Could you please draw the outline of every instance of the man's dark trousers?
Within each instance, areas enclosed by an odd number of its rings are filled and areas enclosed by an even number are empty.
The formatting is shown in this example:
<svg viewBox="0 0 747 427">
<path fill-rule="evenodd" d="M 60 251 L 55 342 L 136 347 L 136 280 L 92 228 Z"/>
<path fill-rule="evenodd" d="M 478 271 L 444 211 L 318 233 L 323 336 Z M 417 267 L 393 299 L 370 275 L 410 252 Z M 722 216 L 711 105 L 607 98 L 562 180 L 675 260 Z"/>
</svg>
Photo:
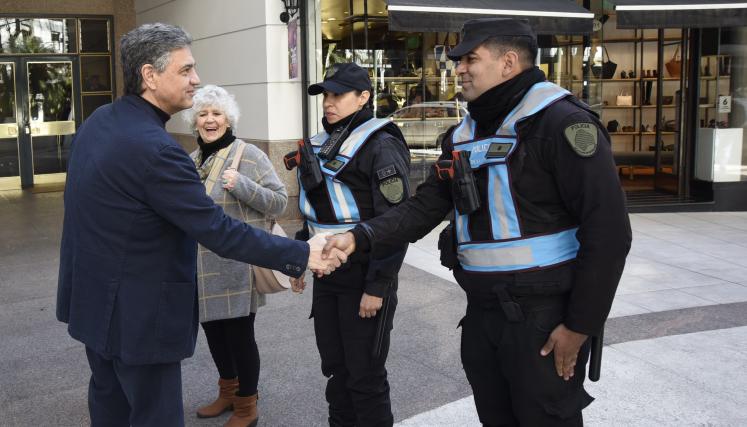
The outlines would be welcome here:
<svg viewBox="0 0 747 427">
<path fill-rule="evenodd" d="M 523 297 L 514 299 L 521 305 L 523 320 L 509 321 L 499 301 L 476 298 L 468 294 L 468 304 L 466 316 L 462 321 L 461 357 L 464 369 L 474 393 L 474 399 L 481 423 L 485 426 L 579 427 L 583 425 L 581 410 L 594 400 L 583 389 L 583 384 L 590 346 L 588 340 L 580 349 L 573 377 L 568 382 L 557 375 L 554 363 L 554 352 L 542 357 L 540 351 L 554 328 L 562 321 L 566 308 L 565 295 Z"/>
<path fill-rule="evenodd" d="M 371 355 L 378 317 L 364 319 L 359 316 L 359 308 L 363 290 L 355 287 L 347 287 L 317 279 L 314 283 L 313 292 L 313 314 L 316 339 L 322 363 L 322 373 L 329 378 L 326 389 L 326 398 L 329 404 L 329 425 L 336 427 L 381 427 L 393 425 L 393 419 L 385 364 L 389 347 L 389 334 L 397 302 L 395 292 L 391 293 L 388 317 L 380 357 L 374 360 Z"/>
<path fill-rule="evenodd" d="M 136 366 L 126 365 L 116 358 L 108 358 L 86 347 L 86 353 L 92 373 L 89 387 L 88 400 L 92 427 L 117 427 L 184 426 L 181 386 L 181 375 L 180 362 Z"/>
</svg>

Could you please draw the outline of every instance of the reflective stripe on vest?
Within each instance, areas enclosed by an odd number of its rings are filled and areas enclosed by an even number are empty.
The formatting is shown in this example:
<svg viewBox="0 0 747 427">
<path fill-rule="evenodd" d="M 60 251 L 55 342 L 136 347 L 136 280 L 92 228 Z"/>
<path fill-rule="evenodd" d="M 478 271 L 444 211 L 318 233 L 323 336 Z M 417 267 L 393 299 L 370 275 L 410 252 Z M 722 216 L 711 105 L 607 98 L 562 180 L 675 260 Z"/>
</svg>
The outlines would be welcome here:
<svg viewBox="0 0 747 427">
<path fill-rule="evenodd" d="M 487 168 L 487 195 L 488 211 L 490 215 L 492 241 L 473 242 L 469 232 L 469 215 L 457 215 L 455 219 L 458 244 L 458 257 L 463 268 L 468 271 L 485 272 L 509 272 L 550 266 L 576 258 L 579 244 L 575 236 L 576 228 L 539 236 L 522 236 L 517 210 L 510 185 L 511 180 L 507 160 L 515 151 L 518 144 L 516 129 L 517 123 L 541 111 L 571 93 L 550 82 L 541 82 L 532 86 L 522 100 L 507 116 L 494 136 L 475 140 L 475 121 L 467 114 L 452 135 L 454 150 L 470 151 L 470 166 L 474 169 Z"/>
<path fill-rule="evenodd" d="M 357 223 L 335 224 L 323 224 L 312 221 L 307 219 L 307 224 L 309 229 L 309 233 L 310 237 L 320 233 L 330 233 L 334 234 L 347 232 L 353 229 Z"/>
<path fill-rule="evenodd" d="M 319 160 L 324 177 L 324 183 L 338 224 L 320 224 L 315 210 L 309 201 L 305 190 L 299 181 L 299 207 L 309 226 L 310 236 L 322 231 L 339 233 L 350 230 L 361 220 L 360 213 L 350 188 L 344 183 L 335 178 L 340 173 L 365 144 L 373 133 L 390 123 L 389 119 L 370 119 L 356 128 L 343 143 L 336 158 L 339 166 L 334 170 L 330 169 L 325 166 L 329 161 Z M 329 134 L 323 131 L 310 139 L 314 152 L 318 153 L 323 143 L 329 138 Z"/>
<path fill-rule="evenodd" d="M 539 268 L 555 265 L 575 258 L 579 247 L 575 234 L 578 228 L 574 228 L 552 234 L 500 242 L 478 243 L 471 243 L 460 245 L 458 251 L 459 260 L 465 270 L 479 272 L 508 272 Z"/>
<path fill-rule="evenodd" d="M 327 167 L 329 161 L 320 160 L 321 169 L 324 174 L 329 176 L 334 177 L 341 172 L 355 155 L 365 144 L 371 135 L 391 122 L 389 119 L 370 119 L 353 130 L 343 143 L 335 159 L 338 163 L 336 168 L 332 169 Z M 324 130 L 310 139 L 314 152 L 318 153 L 324 143 L 329 138 L 329 134 Z"/>
</svg>

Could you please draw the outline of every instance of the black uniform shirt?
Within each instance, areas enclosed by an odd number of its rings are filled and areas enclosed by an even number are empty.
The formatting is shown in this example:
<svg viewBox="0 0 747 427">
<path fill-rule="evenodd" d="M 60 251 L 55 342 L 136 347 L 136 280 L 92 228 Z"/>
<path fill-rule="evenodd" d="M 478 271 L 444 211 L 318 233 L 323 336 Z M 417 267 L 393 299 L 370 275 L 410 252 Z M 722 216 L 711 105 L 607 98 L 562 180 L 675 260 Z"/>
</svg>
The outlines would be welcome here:
<svg viewBox="0 0 747 427">
<path fill-rule="evenodd" d="M 573 226 L 579 226 L 577 235 L 580 245 L 576 261 L 571 265 L 572 287 L 564 323 L 572 330 L 591 335 L 599 333 L 607 317 L 631 242 L 631 232 L 623 193 L 615 167 L 608 135 L 595 115 L 585 110 L 575 98 L 567 97 L 517 125 L 519 145 L 509 160 L 512 190 L 518 210 L 520 225 L 524 236 L 555 231 Z M 432 172 L 412 198 L 398 208 L 365 223 L 354 230 L 357 245 L 365 250 L 369 241 L 417 241 L 440 223 L 453 208 L 449 183 L 438 181 Z M 468 294 L 487 295 L 496 281 L 525 282 L 537 273 L 472 273 L 456 267 L 454 276 Z M 578 123 L 589 124 L 597 131 L 596 150 L 590 155 L 574 148 L 565 131 L 568 127 Z M 451 158 L 451 129 L 443 139 L 442 158 Z M 559 274 L 568 274 L 569 266 L 553 268 Z M 497 123 L 494 129 L 484 129 L 477 137 L 487 136 L 497 128 Z M 485 171 L 476 171 L 478 181 Z M 490 230 L 484 228 L 476 231 L 485 234 Z M 482 197 L 486 194 L 484 189 L 480 189 Z M 542 280 L 548 280 L 545 272 Z"/>
</svg>

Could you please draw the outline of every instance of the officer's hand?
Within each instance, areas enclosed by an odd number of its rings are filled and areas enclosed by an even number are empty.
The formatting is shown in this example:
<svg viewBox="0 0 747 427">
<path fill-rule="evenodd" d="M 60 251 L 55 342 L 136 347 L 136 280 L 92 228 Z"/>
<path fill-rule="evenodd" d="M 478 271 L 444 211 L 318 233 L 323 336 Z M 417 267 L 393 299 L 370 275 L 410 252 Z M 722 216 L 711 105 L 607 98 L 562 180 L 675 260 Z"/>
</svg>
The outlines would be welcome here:
<svg viewBox="0 0 747 427">
<path fill-rule="evenodd" d="M 347 261 L 347 255 L 339 249 L 333 248 L 326 257 L 322 252 L 324 245 L 326 244 L 325 233 L 320 233 L 308 240 L 310 249 L 308 265 L 308 269 L 312 270 L 318 277 L 329 274 L 342 264 Z"/>
<path fill-rule="evenodd" d="M 305 280 L 305 276 L 300 276 L 302 277 L 296 278 L 291 277 L 289 278 L 292 290 L 295 293 L 303 293 L 304 290 L 306 286 Z"/>
<path fill-rule="evenodd" d="M 574 376 L 574 370 L 580 348 L 589 336 L 575 332 L 566 327 L 561 322 L 552 332 L 540 352 L 542 356 L 546 356 L 554 352 L 555 365 L 557 373 L 567 381 Z"/>
<path fill-rule="evenodd" d="M 224 170 L 222 177 L 223 183 L 222 187 L 227 190 L 232 190 L 235 186 L 238 180 L 239 174 L 235 169 L 229 169 Z"/>
<path fill-rule="evenodd" d="M 383 298 L 369 295 L 365 293 L 363 293 L 360 304 L 359 316 L 363 318 L 371 318 L 375 316 L 377 312 L 382 306 Z"/>
<path fill-rule="evenodd" d="M 342 251 L 347 255 L 349 255 L 353 253 L 355 249 L 355 240 L 354 235 L 350 232 L 346 232 L 344 233 L 336 234 L 327 236 L 327 241 L 324 247 L 323 252 L 323 256 L 327 257 L 331 254 L 333 249 L 336 248 Z"/>
</svg>

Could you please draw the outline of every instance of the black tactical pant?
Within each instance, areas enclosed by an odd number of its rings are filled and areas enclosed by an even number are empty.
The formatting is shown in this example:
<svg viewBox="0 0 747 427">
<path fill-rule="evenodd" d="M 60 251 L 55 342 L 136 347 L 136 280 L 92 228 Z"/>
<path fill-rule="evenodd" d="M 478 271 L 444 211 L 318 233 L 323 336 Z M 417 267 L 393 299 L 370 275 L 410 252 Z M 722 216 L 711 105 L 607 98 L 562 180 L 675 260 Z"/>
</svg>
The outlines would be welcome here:
<svg viewBox="0 0 747 427">
<path fill-rule="evenodd" d="M 350 287 L 314 280 L 312 313 L 317 345 L 321 357 L 322 373 L 329 378 L 326 389 L 326 399 L 329 404 L 329 426 L 356 426 L 360 427 L 377 426 L 393 426 L 393 421 L 385 363 L 388 354 L 389 344 L 389 335 L 396 306 L 396 293 L 392 292 L 388 315 L 380 358 L 374 359 L 371 354 L 375 332 L 380 313 L 374 318 L 361 318 L 358 313 L 363 291 L 360 287 Z"/>
<path fill-rule="evenodd" d="M 582 346 L 575 369 L 575 374 L 568 382 L 558 376 L 554 364 L 554 352 L 544 357 L 539 354 L 551 331 L 563 320 L 566 299 L 562 296 L 538 296 L 513 298 L 519 303 L 524 320 L 509 321 L 499 301 L 468 297 L 467 315 L 462 320 L 461 355 L 463 366 L 474 393 L 474 398 L 480 421 L 486 426 L 583 426 L 581 410 L 594 400 L 584 390 L 585 367 L 589 353 L 589 340 Z"/>
</svg>

